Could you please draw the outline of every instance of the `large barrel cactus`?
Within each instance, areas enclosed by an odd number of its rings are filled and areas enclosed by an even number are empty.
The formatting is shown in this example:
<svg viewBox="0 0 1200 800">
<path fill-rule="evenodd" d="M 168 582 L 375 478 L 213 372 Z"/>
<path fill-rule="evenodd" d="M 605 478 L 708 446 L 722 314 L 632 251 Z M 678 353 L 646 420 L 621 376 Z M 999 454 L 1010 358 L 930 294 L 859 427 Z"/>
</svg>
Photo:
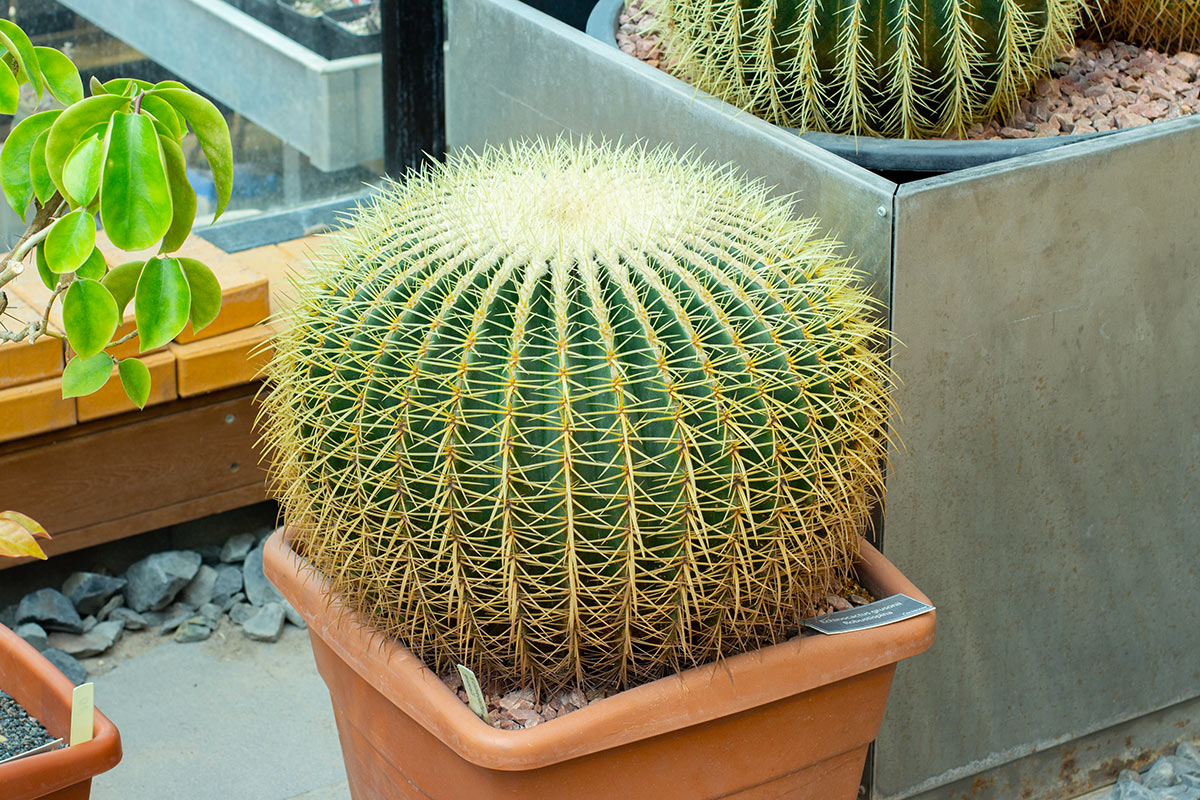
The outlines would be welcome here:
<svg viewBox="0 0 1200 800">
<path fill-rule="evenodd" d="M 1200 0 L 1106 0 L 1102 4 L 1103 13 L 1109 25 L 1107 29 L 1113 37 L 1141 46 L 1152 47 L 1169 52 L 1200 49 Z"/>
<path fill-rule="evenodd" d="M 1046 72 L 1052 60 L 1069 46 L 1083 9 L 1083 0 L 651 0 L 665 22 L 664 33 L 677 70 L 702 89 L 774 123 L 813 130 L 870 135 L 912 137 L 961 133 L 968 125 L 1011 110 L 1021 93 Z"/>
<path fill-rule="evenodd" d="M 889 380 L 872 303 L 836 245 L 762 187 L 669 151 L 558 142 L 467 155 L 387 188 L 327 243 L 282 320 L 261 419 L 273 464 L 273 487 L 302 551 L 349 606 L 440 670 L 466 663 L 500 686 L 622 686 L 782 638 L 847 576 L 880 489 Z"/>
</svg>

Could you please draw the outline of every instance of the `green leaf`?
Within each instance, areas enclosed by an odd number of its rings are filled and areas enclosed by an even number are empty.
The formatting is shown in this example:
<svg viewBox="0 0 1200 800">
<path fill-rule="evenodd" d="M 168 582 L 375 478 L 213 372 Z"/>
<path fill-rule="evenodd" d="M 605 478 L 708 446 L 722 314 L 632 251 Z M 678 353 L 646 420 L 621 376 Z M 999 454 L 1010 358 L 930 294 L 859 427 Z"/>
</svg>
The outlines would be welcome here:
<svg viewBox="0 0 1200 800">
<path fill-rule="evenodd" d="M 77 210 L 65 215 L 56 222 L 45 239 L 45 257 L 51 271 L 58 273 L 74 272 L 86 262 L 95 247 L 96 232 L 94 218 L 84 210 Z"/>
<path fill-rule="evenodd" d="M 77 277 L 99 280 L 104 277 L 108 269 L 106 260 L 103 254 L 97 246 L 86 261 L 76 271 Z"/>
<path fill-rule="evenodd" d="M 172 80 L 163 80 L 154 85 L 153 89 L 162 89 L 169 88 L 178 89 L 186 91 L 190 91 L 188 86 L 178 81 Z"/>
<path fill-rule="evenodd" d="M 0 64 L 0 113 L 7 114 L 16 114 L 19 102 L 19 87 L 17 79 L 6 66 Z"/>
<path fill-rule="evenodd" d="M 127 306 L 134 297 L 137 285 L 145 262 L 141 261 L 131 261 L 113 267 L 101 281 L 114 297 L 120 314 L 123 318 Z"/>
<path fill-rule="evenodd" d="M 172 221 L 172 203 L 163 156 L 154 125 L 148 117 L 136 114 L 117 113 L 113 116 L 106 146 L 101 186 L 100 213 L 105 231 L 114 245 L 126 251 L 133 251 L 150 247 L 167 233 Z"/>
<path fill-rule="evenodd" d="M 62 378 L 62 395 L 64 399 L 92 394 L 102 388 L 112 374 L 113 368 L 113 360 L 106 352 L 100 352 L 88 358 L 73 357 L 64 370 Z"/>
<path fill-rule="evenodd" d="M 58 110 L 35 113 L 22 121 L 12 129 L 0 152 L 0 183 L 9 204 L 22 219 L 34 195 L 31 179 L 30 164 L 33 147 L 37 138 L 50 127 L 54 121 L 62 112 Z"/>
<path fill-rule="evenodd" d="M 46 149 L 48 144 L 49 130 L 45 130 L 38 136 L 33 145 L 30 157 L 30 170 L 33 192 L 39 203 L 44 204 L 55 194 L 56 187 L 48 171 L 46 159 Z"/>
<path fill-rule="evenodd" d="M 59 279 L 58 275 L 52 272 L 46 262 L 43 244 L 39 244 L 35 249 L 35 262 L 39 276 L 46 287 L 52 290 L 56 289 Z"/>
<path fill-rule="evenodd" d="M 118 370 L 123 387 L 130 400 L 139 408 L 144 408 L 148 400 L 151 386 L 151 378 L 149 370 L 144 363 L 134 357 L 118 361 Z"/>
<path fill-rule="evenodd" d="M 212 172 L 217 195 L 217 204 L 214 220 L 220 217 L 228 203 L 232 190 L 232 146 L 229 131 L 223 116 L 211 102 L 199 95 L 187 90 L 174 88 L 156 89 L 151 94 L 165 99 L 188 123 L 196 134 Z"/>
<path fill-rule="evenodd" d="M 46 83 L 46 87 L 54 98 L 67 107 L 84 98 L 82 82 L 78 70 L 66 55 L 53 48 L 37 46 L 33 48 Z"/>
<path fill-rule="evenodd" d="M 139 278 L 135 294 L 135 314 L 142 352 L 156 348 L 169 342 L 182 331 L 188 322 L 191 303 L 191 294 L 187 279 L 178 259 L 156 257 L 148 260 Z"/>
<path fill-rule="evenodd" d="M 110 93 L 99 80 L 95 75 L 91 75 L 89 81 L 89 87 L 92 95 L 105 94 Z"/>
<path fill-rule="evenodd" d="M 36 53 L 30 39 L 20 27 L 6 19 L 0 19 L 0 41 L 17 57 L 19 70 L 17 76 L 20 82 L 30 82 L 34 87 L 36 96 L 40 102 L 43 89 L 43 80 Z"/>
<path fill-rule="evenodd" d="M 105 82 L 103 86 L 106 92 L 116 95 L 126 95 L 131 97 L 139 91 L 147 91 L 153 88 L 152 84 L 144 80 L 127 78 L 118 78 Z"/>
<path fill-rule="evenodd" d="M 179 260 L 183 269 L 191 291 L 190 319 L 193 333 L 198 332 L 215 320 L 221 308 L 222 294 L 219 282 L 214 273 L 205 264 L 195 259 L 180 256 Z"/>
<path fill-rule="evenodd" d="M 172 218 L 170 227 L 163 239 L 161 252 L 170 253 L 180 248 L 186 240 L 194 224 L 197 205 L 195 191 L 187 177 L 185 156 L 178 143 L 168 138 L 160 137 L 160 142 L 165 159 L 169 187 L 172 204 Z"/>
<path fill-rule="evenodd" d="M 107 122 L 114 113 L 127 107 L 130 102 L 129 98 L 116 95 L 95 95 L 74 104 L 63 112 L 50 128 L 50 136 L 46 146 L 46 159 L 50 176 L 58 188 L 62 189 L 62 173 L 66 160 L 85 133 L 95 125 Z"/>
<path fill-rule="evenodd" d="M 177 140 L 186 135 L 187 131 L 185 124 L 169 103 L 163 99 L 154 95 L 146 95 L 142 102 L 142 109 L 164 124 L 169 130 L 171 135 Z"/>
<path fill-rule="evenodd" d="M 66 197 L 74 206 L 85 207 L 91 203 L 99 189 L 102 165 L 103 149 L 101 140 L 95 136 L 81 141 L 72 152 L 65 163 L 63 173 L 63 185 L 66 192 Z"/>
<path fill-rule="evenodd" d="M 117 306 L 112 294 L 98 281 L 89 279 L 78 279 L 72 282 L 65 295 L 62 310 L 64 326 L 68 341 L 77 354 L 85 359 L 103 350 L 111 340 L 120 321 Z"/>
</svg>

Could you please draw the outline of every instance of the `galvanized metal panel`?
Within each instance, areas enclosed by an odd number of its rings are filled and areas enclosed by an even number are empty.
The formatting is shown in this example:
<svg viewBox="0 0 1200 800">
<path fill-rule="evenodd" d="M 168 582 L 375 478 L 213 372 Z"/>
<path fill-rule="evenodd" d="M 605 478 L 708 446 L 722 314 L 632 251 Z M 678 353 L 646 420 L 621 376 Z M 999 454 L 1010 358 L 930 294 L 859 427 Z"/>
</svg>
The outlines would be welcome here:
<svg viewBox="0 0 1200 800">
<path fill-rule="evenodd" d="M 1200 695 L 1200 349 L 1200 117 L 1152 126 L 1141 131 L 903 186 L 897 196 L 893 324 L 902 346 L 893 357 L 902 382 L 896 399 L 906 420 L 898 431 L 908 451 L 896 454 L 888 489 L 886 553 L 939 607 L 939 640 L 931 652 L 900 666 L 878 749 L 876 794 L 888 798 L 908 797 Z M 1076 754 L 1073 769 L 1085 771 L 1121 755 L 1097 747 Z M 1021 797 L 1051 797 L 1076 776 L 1065 774 Z M 981 778 L 966 796 L 1007 797 Z M 962 797 L 961 781 L 952 793 L 932 791 L 921 797 Z M 1161 731 L 1165 742 L 1180 735 L 1173 729 Z"/>
<path fill-rule="evenodd" d="M 714 163 L 730 162 L 783 193 L 796 193 L 798 214 L 820 218 L 827 232 L 836 234 L 871 278 L 876 296 L 887 305 L 890 281 L 891 215 L 894 184 L 803 141 L 796 136 L 735 109 L 516 0 L 449 0 L 446 72 L 447 136 L 451 147 L 481 148 L 485 143 L 502 144 L 512 139 L 569 134 L 673 144 L 684 150 L 697 150 Z"/>
<path fill-rule="evenodd" d="M 348 168 L 383 156 L 381 58 L 378 53 L 329 61 L 221 0 L 60 0 L 67 7 L 180 76 L 185 81 L 233 109 L 308 156 L 316 167 L 327 171 Z"/>
</svg>

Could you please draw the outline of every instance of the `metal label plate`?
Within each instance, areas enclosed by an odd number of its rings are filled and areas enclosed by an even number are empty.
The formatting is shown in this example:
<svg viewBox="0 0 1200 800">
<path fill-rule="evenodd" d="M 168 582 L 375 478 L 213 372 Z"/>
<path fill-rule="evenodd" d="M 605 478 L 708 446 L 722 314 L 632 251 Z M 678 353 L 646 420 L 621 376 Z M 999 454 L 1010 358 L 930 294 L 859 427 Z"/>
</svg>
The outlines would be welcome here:
<svg viewBox="0 0 1200 800">
<path fill-rule="evenodd" d="M 898 594 L 858 607 L 805 620 L 803 626 L 824 634 L 838 634 L 878 627 L 908 619 L 932 611 L 934 607 L 902 594 Z"/>
</svg>

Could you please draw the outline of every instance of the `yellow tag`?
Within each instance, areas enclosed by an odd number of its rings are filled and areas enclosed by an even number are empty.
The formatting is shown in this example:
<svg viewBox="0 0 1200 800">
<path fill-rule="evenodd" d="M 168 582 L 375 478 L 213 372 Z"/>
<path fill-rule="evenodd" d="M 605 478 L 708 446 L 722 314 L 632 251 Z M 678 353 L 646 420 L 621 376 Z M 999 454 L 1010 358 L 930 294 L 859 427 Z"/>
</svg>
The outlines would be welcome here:
<svg viewBox="0 0 1200 800">
<path fill-rule="evenodd" d="M 76 687 L 73 692 L 72 703 L 70 740 L 69 745 L 74 746 L 91 741 L 93 737 L 94 703 L 94 684 L 89 682 Z"/>
</svg>

